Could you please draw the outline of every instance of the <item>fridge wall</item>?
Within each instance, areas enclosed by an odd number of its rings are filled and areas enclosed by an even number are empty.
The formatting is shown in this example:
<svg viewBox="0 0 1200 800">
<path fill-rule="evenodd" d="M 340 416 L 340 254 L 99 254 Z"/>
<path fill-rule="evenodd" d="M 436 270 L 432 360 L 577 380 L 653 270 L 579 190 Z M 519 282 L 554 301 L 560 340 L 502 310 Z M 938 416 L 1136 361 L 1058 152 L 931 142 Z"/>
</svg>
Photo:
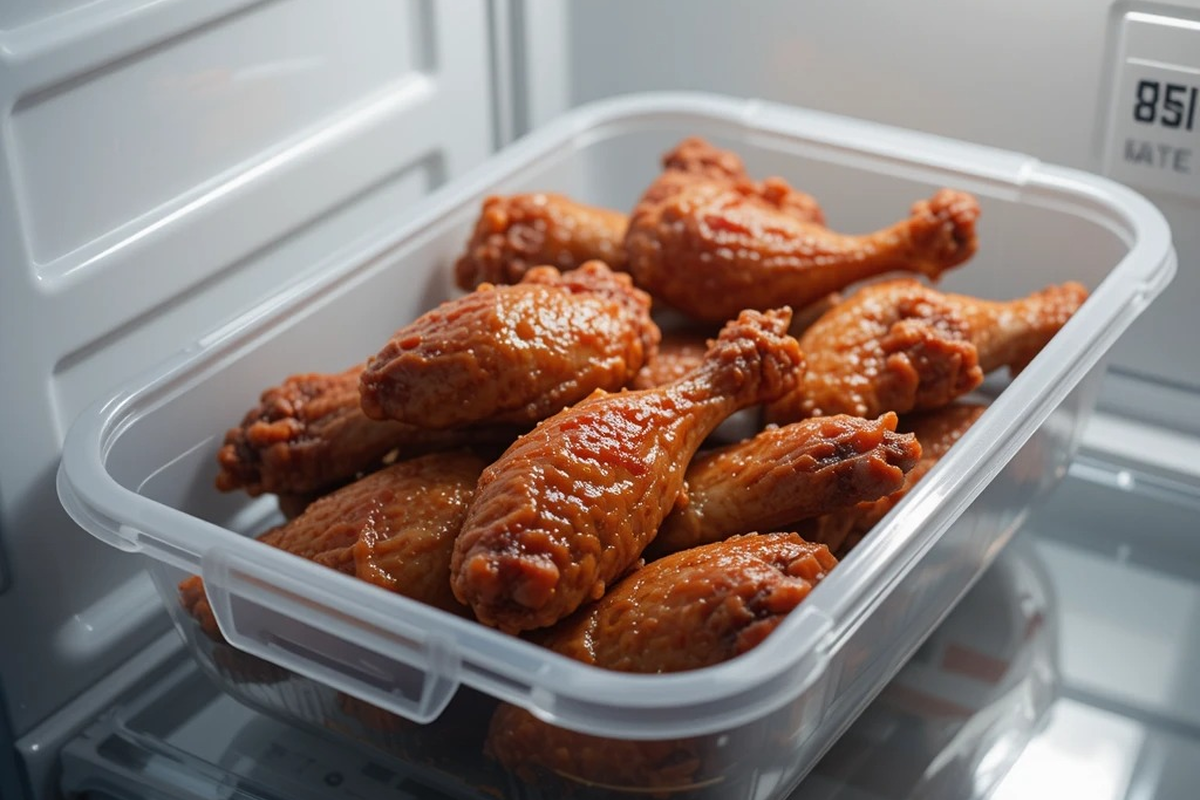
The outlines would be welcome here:
<svg viewBox="0 0 1200 800">
<path fill-rule="evenodd" d="M 333 0 L 215 0 L 208 2 L 136 0 L 22 0 L 0 6 L 0 363 L 6 407 L 0 421 L 0 583 L 0 685 L 13 736 L 21 737 L 164 631 L 167 623 L 139 561 L 99 543 L 68 521 L 53 487 L 62 438 L 71 420 L 98 395 L 274 292 L 316 272 L 364 237 L 399 222 L 412 204 L 440 183 L 482 160 L 494 147 L 488 8 L 486 2 L 355 0 L 352 13 Z"/>
<path fill-rule="evenodd" d="M 1170 23 L 1200 25 L 1200 0 L 1155 2 L 1078 0 L 963 3 L 952 0 L 915 0 L 903 3 L 799 3 L 777 0 L 743 4 L 704 0 L 683 4 L 669 0 L 581 0 L 569 3 L 529 0 L 520 5 L 522 30 L 515 72 L 526 90 L 514 103 L 517 130 L 541 124 L 564 108 L 634 90 L 701 89 L 834 112 L 1026 153 L 1045 161 L 1103 174 L 1113 173 L 1103 147 L 1114 120 L 1125 121 L 1135 99 L 1122 93 L 1120 61 L 1129 56 L 1182 60 L 1200 74 L 1200 31 L 1160 43 L 1156 38 L 1127 53 L 1124 42 L 1129 14 L 1157 15 Z M 1190 197 L 1157 189 L 1152 173 L 1134 186 L 1166 213 L 1180 260 L 1180 271 L 1170 290 L 1125 335 L 1112 354 L 1106 404 L 1112 409 L 1194 431 L 1200 430 L 1195 398 L 1200 389 L 1200 358 L 1184 357 L 1164 343 L 1194 341 L 1194 309 L 1200 302 L 1200 228 L 1193 223 L 1200 208 L 1200 130 L 1194 131 Z M 988 219 L 980 220 L 981 242 L 988 242 Z"/>
</svg>

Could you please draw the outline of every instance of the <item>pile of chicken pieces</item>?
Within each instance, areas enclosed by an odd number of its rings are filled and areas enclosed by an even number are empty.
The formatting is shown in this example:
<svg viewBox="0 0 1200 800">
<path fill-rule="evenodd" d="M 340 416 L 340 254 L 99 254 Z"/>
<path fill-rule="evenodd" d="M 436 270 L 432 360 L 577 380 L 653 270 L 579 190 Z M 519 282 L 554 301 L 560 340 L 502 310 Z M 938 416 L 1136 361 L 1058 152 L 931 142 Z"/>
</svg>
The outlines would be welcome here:
<svg viewBox="0 0 1200 800">
<path fill-rule="evenodd" d="M 968 193 L 945 189 L 913 205 L 908 218 L 868 235 L 845 235 L 829 229 L 817 201 L 778 178 L 754 181 L 736 154 L 689 137 L 664 156 L 660 172 L 628 216 L 549 193 L 487 198 L 453 276 L 464 293 L 423 314 L 358 364 L 338 374 L 298 374 L 267 390 L 219 449 L 219 490 L 277 494 L 288 521 L 259 537 L 265 543 L 605 669 L 670 673 L 733 659 L 761 642 L 913 486 L 985 410 L 962 400 L 994 369 L 1021 370 L 1086 300 L 1087 290 L 1072 282 L 1014 300 L 996 301 L 940 292 L 930 285 L 977 252 L 978 202 Z M 546 744 L 553 729 L 518 708 L 503 706 L 494 719 L 487 750 L 507 768 L 589 772 L 583 763 L 546 763 L 581 751 Z M 180 584 L 184 604 L 213 639 L 221 638 L 198 577 Z M 721 440 L 722 425 L 738 414 L 756 420 L 756 434 L 739 441 Z M 630 779 L 654 782 L 651 765 Z"/>
</svg>

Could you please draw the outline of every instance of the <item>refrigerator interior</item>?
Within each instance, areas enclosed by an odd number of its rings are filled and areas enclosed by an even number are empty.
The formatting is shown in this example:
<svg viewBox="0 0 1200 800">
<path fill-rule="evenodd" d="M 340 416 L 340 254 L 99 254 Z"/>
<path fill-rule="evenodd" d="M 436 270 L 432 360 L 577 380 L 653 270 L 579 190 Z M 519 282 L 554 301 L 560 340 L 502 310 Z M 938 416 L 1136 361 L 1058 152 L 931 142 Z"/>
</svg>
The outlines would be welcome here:
<svg viewBox="0 0 1200 800">
<path fill-rule="evenodd" d="M 318 780 L 328 798 L 332 773 L 365 796 L 384 783 L 404 797 L 404 768 L 274 724 L 212 691 L 185 660 L 141 563 L 91 539 L 67 520 L 54 493 L 53 476 L 65 428 L 91 399 L 273 292 L 302 281 L 396 220 L 430 190 L 478 163 L 498 147 L 582 102 L 645 89 L 702 89 L 814 108 L 1025 152 L 1047 161 L 1109 174 L 1123 49 L 1131 13 L 1200 21 L 1198 0 L 964 4 L 941 0 L 804 7 L 778 0 L 753 4 L 512 0 L 469 2 L 362 0 L 351 14 L 324 0 L 164 2 L 145 0 L 17 0 L 0 7 L 0 109 L 4 120 L 0 166 L 0 358 L 8 410 L 0 424 L 0 639 L 13 644 L 0 655 L 0 795 L 45 800 L 63 789 L 110 796 L 233 797 L 306 796 Z M 1165 343 L 1193 341 L 1200 293 L 1200 205 L 1194 195 L 1129 181 L 1163 211 L 1171 226 L 1181 266 L 1174 284 L 1117 346 L 1084 457 L 1015 544 L 1047 581 L 1059 677 L 1035 734 L 994 796 L 1057 796 L 1083 784 L 1101 798 L 1180 797 L 1197 775 L 1200 735 L 1197 542 L 1200 357 Z M 876 705 L 843 742 L 866 750 L 831 752 L 796 797 L 889 797 L 835 777 L 846 764 L 901 758 L 905 730 Z M 921 753 L 941 776 L 956 774 L 937 755 Z"/>
</svg>

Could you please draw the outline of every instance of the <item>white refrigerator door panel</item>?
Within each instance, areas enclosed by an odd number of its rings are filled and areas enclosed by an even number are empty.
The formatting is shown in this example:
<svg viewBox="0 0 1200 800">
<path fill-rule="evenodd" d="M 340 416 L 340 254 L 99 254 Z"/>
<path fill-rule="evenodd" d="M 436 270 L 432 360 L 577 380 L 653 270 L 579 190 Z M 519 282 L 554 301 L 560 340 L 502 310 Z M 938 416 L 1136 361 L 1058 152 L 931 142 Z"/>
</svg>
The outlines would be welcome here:
<svg viewBox="0 0 1200 800">
<path fill-rule="evenodd" d="M 397 221 L 429 190 L 485 158 L 494 142 L 487 7 L 483 2 L 363 0 L 348 10 L 335 0 L 221 0 L 212 3 L 136 0 L 7 4 L 0 14 L 0 209 L 0 371 L 4 376 L 6 408 L 0 423 L 0 550 L 0 640 L 23 645 L 0 661 L 0 681 L 17 736 L 145 644 L 167 623 L 139 564 L 74 528 L 56 500 L 53 479 L 64 429 L 86 404 L 108 387 L 166 356 L 280 288 L 314 273 L 346 247 Z"/>
</svg>

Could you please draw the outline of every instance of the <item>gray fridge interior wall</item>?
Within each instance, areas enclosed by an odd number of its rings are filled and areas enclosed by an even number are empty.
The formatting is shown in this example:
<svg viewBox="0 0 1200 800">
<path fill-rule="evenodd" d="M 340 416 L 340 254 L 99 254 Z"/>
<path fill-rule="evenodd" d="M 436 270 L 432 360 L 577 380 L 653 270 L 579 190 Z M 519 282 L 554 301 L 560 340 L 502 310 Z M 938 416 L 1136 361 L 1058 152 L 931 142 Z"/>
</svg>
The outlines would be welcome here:
<svg viewBox="0 0 1200 800">
<path fill-rule="evenodd" d="M 1026 153 L 1045 161 L 1105 174 L 1102 149 L 1115 82 L 1111 65 L 1122 15 L 1137 10 L 1200 20 L 1200 1 L 1116 2 L 1016 0 L 1002 3 L 962 3 L 951 0 L 922 0 L 918 2 L 797 4 L 788 0 L 764 0 L 748 5 L 702 0 L 682 4 L 668 0 L 577 0 L 567 5 L 550 0 L 516 0 L 514 16 L 523 22 L 516 86 L 525 92 L 515 102 L 518 132 L 545 121 L 563 108 L 630 91 L 664 89 L 702 90 L 764 99 L 866 119 Z M 1200 391 L 1200 357 L 1163 343 L 1195 341 L 1194 309 L 1200 304 L 1200 227 L 1193 224 L 1200 202 L 1134 185 L 1161 208 L 1171 225 L 1181 267 L 1171 287 L 1123 337 L 1109 357 L 1110 375 L 1101 404 L 1120 413 L 1195 432 L 1200 431 L 1195 395 Z M 982 247 L 988 247 L 986 217 L 980 221 Z"/>
</svg>

